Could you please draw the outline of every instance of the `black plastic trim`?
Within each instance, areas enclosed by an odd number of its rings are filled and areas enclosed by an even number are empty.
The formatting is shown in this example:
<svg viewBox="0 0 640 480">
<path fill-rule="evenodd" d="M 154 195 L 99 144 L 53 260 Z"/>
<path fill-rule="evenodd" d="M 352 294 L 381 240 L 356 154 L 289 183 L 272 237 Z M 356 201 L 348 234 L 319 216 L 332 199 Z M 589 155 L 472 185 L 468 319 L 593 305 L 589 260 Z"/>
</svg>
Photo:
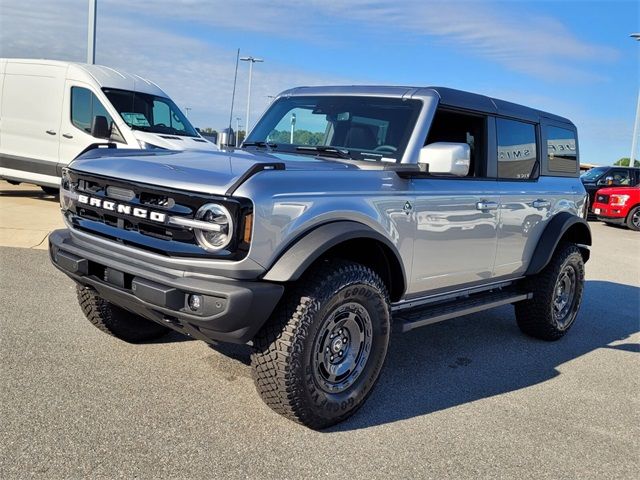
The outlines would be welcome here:
<svg viewBox="0 0 640 480">
<path fill-rule="evenodd" d="M 393 254 L 402 271 L 403 280 L 402 293 L 407 286 L 406 275 L 400 254 L 394 244 L 381 234 L 363 224 L 352 221 L 338 221 L 322 225 L 309 232 L 290 246 L 271 267 L 264 276 L 264 280 L 279 282 L 297 281 L 303 273 L 318 259 L 331 248 L 348 240 L 365 238 L 376 240 L 388 247 Z"/>
<path fill-rule="evenodd" d="M 120 307 L 171 328 L 208 342 L 219 340 L 235 343 L 245 343 L 251 340 L 268 319 L 284 293 L 284 285 L 262 281 L 239 281 L 211 276 L 194 278 L 183 272 L 172 272 L 178 276 L 162 274 L 151 268 L 134 267 L 106 256 L 99 256 L 91 252 L 85 252 L 66 243 L 69 239 L 67 230 L 55 230 L 49 237 L 49 255 L 54 266 L 78 283 L 95 289 L 102 298 Z M 205 296 L 203 311 L 189 311 L 185 301 L 191 293 Z M 103 272 L 112 269 L 116 270 L 132 280 L 110 282 Z M 212 304 L 206 304 L 210 299 L 217 300 Z"/>
<path fill-rule="evenodd" d="M 265 170 L 285 170 L 285 163 L 259 163 L 254 165 L 237 178 L 235 182 L 229 187 L 225 194 L 227 196 L 232 196 L 237 189 L 248 179 L 255 174 Z"/>
<path fill-rule="evenodd" d="M 539 273 L 550 261 L 561 238 L 567 233 L 573 233 L 570 240 L 582 247 L 583 255 L 586 262 L 589 257 L 589 250 L 584 247 L 592 245 L 591 231 L 587 221 L 577 216 L 567 212 L 560 212 L 551 219 L 542 234 L 534 252 L 525 275 L 533 275 Z M 575 229 L 574 232 L 569 232 L 570 229 Z"/>
</svg>

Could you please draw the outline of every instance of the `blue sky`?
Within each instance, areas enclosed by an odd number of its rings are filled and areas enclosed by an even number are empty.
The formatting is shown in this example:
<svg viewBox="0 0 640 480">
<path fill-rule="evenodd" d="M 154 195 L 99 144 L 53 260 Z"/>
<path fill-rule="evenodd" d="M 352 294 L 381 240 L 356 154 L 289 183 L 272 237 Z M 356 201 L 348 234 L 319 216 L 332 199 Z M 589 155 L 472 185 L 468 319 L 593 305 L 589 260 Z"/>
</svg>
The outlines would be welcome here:
<svg viewBox="0 0 640 480">
<path fill-rule="evenodd" d="M 266 59 L 254 69 L 252 116 L 254 120 L 268 104 L 268 96 L 295 85 L 356 84 L 442 85 L 491 95 L 569 117 L 579 128 L 582 161 L 606 165 L 624 156 L 629 156 L 639 77 L 640 43 L 629 38 L 629 34 L 640 30 L 638 1 L 436 1 L 422 0 L 388 1 L 379 0 L 235 1 L 156 0 L 152 2 L 133 2 L 126 0 L 98 0 L 97 62 L 154 79 L 181 107 L 190 107 L 190 118 L 196 126 L 222 128 L 228 121 L 236 47 L 244 54 Z M 86 40 L 86 0 L 59 0 L 53 3 L 34 0 L 3 0 L 0 15 L 0 55 L 7 57 L 35 57 L 84 61 Z M 240 65 L 235 116 L 245 117 L 247 64 Z"/>
</svg>

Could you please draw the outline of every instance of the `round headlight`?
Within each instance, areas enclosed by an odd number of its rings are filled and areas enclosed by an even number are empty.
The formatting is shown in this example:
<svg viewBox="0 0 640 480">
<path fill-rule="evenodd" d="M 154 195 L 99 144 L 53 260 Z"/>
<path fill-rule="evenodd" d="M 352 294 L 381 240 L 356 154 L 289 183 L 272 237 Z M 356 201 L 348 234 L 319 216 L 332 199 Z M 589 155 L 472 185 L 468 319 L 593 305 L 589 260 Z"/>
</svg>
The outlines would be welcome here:
<svg viewBox="0 0 640 480">
<path fill-rule="evenodd" d="M 233 233 L 233 221 L 230 213 L 224 206 L 213 203 L 202 205 L 196 213 L 196 220 L 211 223 L 212 229 L 194 229 L 197 241 L 202 248 L 209 251 L 217 251 L 223 249 L 230 243 Z"/>
</svg>

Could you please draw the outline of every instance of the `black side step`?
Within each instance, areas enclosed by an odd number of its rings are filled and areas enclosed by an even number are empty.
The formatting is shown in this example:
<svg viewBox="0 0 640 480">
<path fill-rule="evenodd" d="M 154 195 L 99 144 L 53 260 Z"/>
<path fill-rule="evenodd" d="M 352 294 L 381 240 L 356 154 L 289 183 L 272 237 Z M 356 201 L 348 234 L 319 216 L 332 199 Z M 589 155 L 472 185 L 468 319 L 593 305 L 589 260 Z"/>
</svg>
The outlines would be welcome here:
<svg viewBox="0 0 640 480">
<path fill-rule="evenodd" d="M 425 307 L 402 311 L 395 314 L 394 325 L 394 330 L 404 333 L 416 328 L 428 325 L 453 318 L 478 312 L 500 306 L 532 298 L 532 293 L 522 293 L 510 291 L 494 291 L 487 293 L 477 294 L 459 299 Z"/>
</svg>

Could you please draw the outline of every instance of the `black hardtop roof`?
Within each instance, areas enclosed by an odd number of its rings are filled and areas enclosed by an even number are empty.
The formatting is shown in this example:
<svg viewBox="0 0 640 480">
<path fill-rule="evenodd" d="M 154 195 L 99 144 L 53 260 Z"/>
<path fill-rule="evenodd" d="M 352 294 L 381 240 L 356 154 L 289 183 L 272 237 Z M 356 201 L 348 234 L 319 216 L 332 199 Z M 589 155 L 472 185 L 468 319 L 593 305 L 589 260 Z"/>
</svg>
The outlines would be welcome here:
<svg viewBox="0 0 640 480">
<path fill-rule="evenodd" d="M 507 101 L 478 94 L 446 87 L 430 86 L 423 87 L 401 86 L 353 85 L 349 86 L 326 86 L 296 87 L 281 93 L 282 96 L 293 95 L 360 95 L 410 97 L 436 94 L 440 99 L 440 103 L 449 107 L 468 109 L 481 112 L 537 122 L 544 119 L 566 124 L 573 127 L 573 123 L 567 118 Z"/>
<path fill-rule="evenodd" d="M 445 87 L 428 87 L 418 90 L 431 90 L 436 92 L 440 98 L 441 104 L 461 108 L 477 110 L 477 111 L 517 118 L 538 122 L 541 117 L 558 122 L 573 125 L 571 121 L 564 117 L 511 102 L 478 94 Z"/>
</svg>

